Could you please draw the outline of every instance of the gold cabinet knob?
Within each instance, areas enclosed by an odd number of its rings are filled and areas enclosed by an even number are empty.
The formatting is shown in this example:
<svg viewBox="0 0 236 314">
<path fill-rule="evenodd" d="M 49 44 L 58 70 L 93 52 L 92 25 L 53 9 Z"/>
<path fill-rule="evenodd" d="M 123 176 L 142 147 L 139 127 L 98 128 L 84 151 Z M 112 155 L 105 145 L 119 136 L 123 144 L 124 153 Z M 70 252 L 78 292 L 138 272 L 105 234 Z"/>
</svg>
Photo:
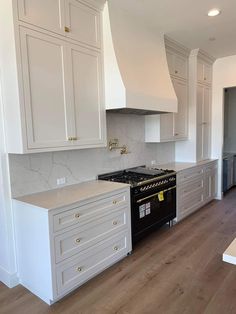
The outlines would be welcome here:
<svg viewBox="0 0 236 314">
<path fill-rule="evenodd" d="M 206 81 L 206 77 L 204 77 L 205 82 Z"/>
<path fill-rule="evenodd" d="M 79 218 L 80 216 L 80 214 L 78 212 L 76 215 L 75 213 L 75 218 Z"/>
<path fill-rule="evenodd" d="M 79 272 L 83 271 L 82 270 L 82 267 L 78 267 L 77 270 Z"/>
<path fill-rule="evenodd" d="M 113 225 L 117 225 L 119 223 L 117 221 L 113 221 L 112 223 Z"/>
<path fill-rule="evenodd" d="M 116 245 L 113 249 L 115 250 L 113 251 L 118 251 L 119 249 L 118 245 L 117 247 Z"/>
<path fill-rule="evenodd" d="M 80 243 L 81 241 L 82 240 L 78 238 L 74 241 L 77 243 Z"/>
<path fill-rule="evenodd" d="M 69 33 L 70 32 L 70 28 L 66 26 L 64 28 L 65 32 Z"/>
<path fill-rule="evenodd" d="M 178 74 L 178 72 L 179 71 L 175 70 L 175 74 Z"/>
<path fill-rule="evenodd" d="M 115 200 L 114 199 L 113 204 L 117 204 L 117 201 Z"/>
</svg>

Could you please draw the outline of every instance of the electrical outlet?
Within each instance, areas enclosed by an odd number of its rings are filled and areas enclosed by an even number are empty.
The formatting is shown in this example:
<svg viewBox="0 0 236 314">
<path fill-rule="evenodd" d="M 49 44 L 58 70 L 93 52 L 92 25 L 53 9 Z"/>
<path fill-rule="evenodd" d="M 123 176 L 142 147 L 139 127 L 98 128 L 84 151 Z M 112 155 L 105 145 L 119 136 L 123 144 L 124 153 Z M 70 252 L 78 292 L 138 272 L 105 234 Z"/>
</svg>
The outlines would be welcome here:
<svg viewBox="0 0 236 314">
<path fill-rule="evenodd" d="M 62 185 L 66 183 L 66 178 L 64 177 L 60 178 L 58 178 L 57 181 L 57 185 Z"/>
</svg>

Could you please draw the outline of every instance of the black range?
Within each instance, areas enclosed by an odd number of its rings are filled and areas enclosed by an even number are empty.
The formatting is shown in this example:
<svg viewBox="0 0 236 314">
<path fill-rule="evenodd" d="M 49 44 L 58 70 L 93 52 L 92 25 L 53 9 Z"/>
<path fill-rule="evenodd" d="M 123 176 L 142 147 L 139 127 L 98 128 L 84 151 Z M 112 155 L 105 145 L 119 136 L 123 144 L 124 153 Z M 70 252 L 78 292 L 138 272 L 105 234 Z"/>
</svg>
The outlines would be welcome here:
<svg viewBox="0 0 236 314">
<path fill-rule="evenodd" d="M 116 182 L 127 183 L 131 185 L 131 211 L 132 233 L 132 240 L 133 244 L 146 235 L 157 228 L 168 222 L 171 226 L 173 220 L 176 216 L 176 174 L 173 170 L 150 168 L 143 166 L 142 166 L 105 174 L 97 176 L 99 180 L 106 180 Z"/>
</svg>

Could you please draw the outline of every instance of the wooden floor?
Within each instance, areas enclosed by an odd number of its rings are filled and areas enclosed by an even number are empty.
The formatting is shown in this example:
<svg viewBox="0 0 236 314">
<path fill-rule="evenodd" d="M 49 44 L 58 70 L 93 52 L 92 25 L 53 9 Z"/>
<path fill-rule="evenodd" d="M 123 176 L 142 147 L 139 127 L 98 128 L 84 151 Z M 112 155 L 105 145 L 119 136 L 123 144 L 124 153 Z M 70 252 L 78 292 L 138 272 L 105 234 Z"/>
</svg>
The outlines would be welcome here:
<svg viewBox="0 0 236 314">
<path fill-rule="evenodd" d="M 232 189 L 222 201 L 215 201 L 170 229 L 163 228 L 142 241 L 135 249 L 132 255 L 126 258 L 89 282 L 72 294 L 50 307 L 21 286 L 9 289 L 0 283 L 0 313 L 35 314 L 54 313 L 78 314 L 82 313 L 95 314 L 122 313 L 126 314 L 131 313 L 180 314 L 198 314 L 202 313 L 213 314 L 221 314 L 236 313 L 236 266 L 222 262 L 222 254 L 236 236 L 236 189 Z"/>
</svg>

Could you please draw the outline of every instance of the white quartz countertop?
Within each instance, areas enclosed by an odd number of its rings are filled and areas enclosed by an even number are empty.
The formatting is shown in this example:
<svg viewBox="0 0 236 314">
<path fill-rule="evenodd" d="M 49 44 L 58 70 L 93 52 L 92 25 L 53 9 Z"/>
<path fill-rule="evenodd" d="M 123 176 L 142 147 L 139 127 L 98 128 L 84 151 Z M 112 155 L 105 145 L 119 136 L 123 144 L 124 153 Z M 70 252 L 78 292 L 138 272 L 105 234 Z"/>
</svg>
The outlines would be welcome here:
<svg viewBox="0 0 236 314">
<path fill-rule="evenodd" d="M 233 241 L 226 250 L 223 254 L 223 261 L 236 265 L 236 239 L 233 240 Z"/>
<path fill-rule="evenodd" d="M 202 161 L 193 163 L 187 162 L 174 162 L 163 164 L 158 165 L 157 167 L 159 168 L 173 170 L 177 172 L 190 168 L 206 164 L 210 162 L 216 161 L 218 159 L 209 159 Z"/>
<path fill-rule="evenodd" d="M 98 196 L 111 192 L 125 188 L 129 187 L 129 184 L 126 184 L 113 182 L 98 180 L 94 180 L 92 181 L 86 182 L 67 186 L 60 188 L 38 193 L 23 196 L 15 199 L 15 200 L 19 201 L 35 206 L 47 209 L 48 210 L 54 209 L 66 206 L 83 201 Z"/>
</svg>

